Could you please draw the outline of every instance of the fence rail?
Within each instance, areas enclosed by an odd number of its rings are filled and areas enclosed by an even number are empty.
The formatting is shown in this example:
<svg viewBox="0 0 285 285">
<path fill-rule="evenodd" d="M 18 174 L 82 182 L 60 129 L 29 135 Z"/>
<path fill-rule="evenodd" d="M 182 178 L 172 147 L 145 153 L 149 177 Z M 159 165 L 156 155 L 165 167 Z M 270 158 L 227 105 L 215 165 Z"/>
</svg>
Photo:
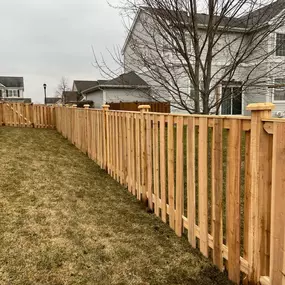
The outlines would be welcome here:
<svg viewBox="0 0 285 285">
<path fill-rule="evenodd" d="M 91 158 L 134 195 L 145 204 L 159 217 L 173 229 L 178 236 L 187 235 L 189 242 L 194 248 L 198 248 L 204 256 L 210 257 L 220 270 L 227 270 L 229 279 L 238 284 L 241 280 L 245 284 L 269 284 L 274 285 L 285 284 L 284 270 L 285 264 L 284 244 L 285 230 L 285 171 L 285 120 L 271 118 L 271 111 L 274 106 L 269 104 L 254 104 L 247 106 L 252 113 L 251 117 L 237 116 L 219 116 L 183 115 L 151 113 L 144 105 L 139 112 L 111 111 L 106 104 L 102 110 L 59 107 L 46 107 L 46 112 L 55 115 L 52 123 L 43 122 L 50 127 L 54 121 L 57 130 Z M 31 122 L 42 116 L 43 108 L 33 107 L 33 117 L 28 117 Z M 7 116 L 3 110 L 7 109 L 2 106 L 0 118 Z M 16 123 L 7 119 L 1 121 L 9 121 L 12 126 Z M 34 123 L 34 128 L 42 125 Z"/>
</svg>

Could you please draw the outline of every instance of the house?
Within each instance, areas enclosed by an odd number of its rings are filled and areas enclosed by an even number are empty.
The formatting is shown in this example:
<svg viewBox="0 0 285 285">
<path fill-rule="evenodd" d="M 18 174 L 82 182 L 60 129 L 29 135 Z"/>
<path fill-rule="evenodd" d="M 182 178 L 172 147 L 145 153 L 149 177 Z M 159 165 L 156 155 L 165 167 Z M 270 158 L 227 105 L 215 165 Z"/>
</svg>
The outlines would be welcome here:
<svg viewBox="0 0 285 285">
<path fill-rule="evenodd" d="M 79 94 L 81 94 L 82 91 L 92 87 L 96 85 L 98 81 L 94 81 L 78 80 L 74 80 L 72 90 L 70 91 L 77 92 Z"/>
<path fill-rule="evenodd" d="M 217 89 L 212 91 L 210 100 L 219 100 L 226 97 L 228 98 L 215 111 L 221 114 L 232 114 L 230 115 L 242 114 L 247 115 L 246 107 L 249 103 L 266 102 L 272 102 L 277 106 L 273 114 L 275 115 L 280 111 L 285 111 L 285 24 L 272 31 L 268 36 L 258 43 L 258 48 L 246 57 L 242 64 L 234 72 L 231 80 L 227 82 L 221 81 Z M 214 57 L 211 73 L 213 77 L 213 82 L 219 82 L 221 74 L 221 70 L 229 66 L 229 59 L 238 52 L 237 48 L 241 45 L 242 38 L 244 42 L 250 42 L 252 33 L 261 33 L 262 29 L 268 28 L 269 31 L 272 24 L 285 11 L 285 1 L 278 0 L 245 16 L 231 19 L 231 24 L 223 22 L 219 24 L 221 30 L 226 25 L 228 25 L 224 36 L 219 38 L 217 46 L 222 47 L 229 45 L 224 51 Z M 160 15 L 160 17 L 167 17 L 171 11 L 165 11 L 158 9 L 150 9 L 142 6 L 138 11 L 125 42 L 122 52 L 124 59 L 124 64 L 125 72 L 134 71 L 145 80 L 152 90 L 157 89 L 162 96 L 171 101 L 173 106 L 173 111 L 179 111 L 178 105 L 169 94 L 169 90 L 165 89 L 163 85 L 159 86 L 158 82 L 154 82 L 150 75 L 150 70 L 141 57 L 147 58 L 153 51 L 150 47 L 153 40 L 146 28 L 148 24 L 155 20 L 155 15 Z M 188 77 L 183 70 L 183 62 L 171 51 L 166 49 L 162 39 L 161 48 L 161 53 L 165 58 L 169 58 L 169 67 L 176 71 L 177 76 L 175 79 L 179 89 L 186 93 L 190 94 L 193 90 L 192 84 Z M 196 14 L 202 40 L 205 35 L 207 24 L 209 19 L 208 14 Z M 261 63 L 257 64 L 257 52 L 267 54 L 266 59 Z M 187 12 L 181 10 L 181 19 L 186 19 L 190 18 Z M 187 47 L 190 55 L 193 48 L 190 38 Z M 201 53 L 201 61 L 204 62 L 206 56 L 205 53 Z M 248 23 L 257 28 L 253 30 L 247 28 Z M 140 49 L 143 56 L 139 57 L 136 50 Z M 194 104 L 185 100 L 184 104 Z M 245 83 L 247 79 L 249 83 Z M 254 40 L 252 45 L 255 45 Z"/>
<path fill-rule="evenodd" d="M 61 102 L 61 98 L 57 97 L 46 97 L 45 101 L 46 105 L 51 105 L 60 104 Z"/>
<path fill-rule="evenodd" d="M 26 103 L 30 103 L 32 99 L 28 98 L 24 98 L 24 81 L 23 77 L 17 77 L 1 76 L 0 79 L 0 100 L 5 101 L 17 102 Z"/>
<path fill-rule="evenodd" d="M 142 101 L 140 102 L 148 101 L 152 101 L 152 98 L 150 96 L 150 87 L 142 78 L 138 76 L 135 72 L 132 71 L 121 75 L 113 79 L 109 80 L 99 80 L 95 82 L 92 86 L 82 91 L 82 93 L 86 99 L 94 102 L 94 108 L 101 108 L 101 106 L 107 103 L 127 102 Z"/>
<path fill-rule="evenodd" d="M 81 100 L 82 99 L 82 95 L 80 95 L 81 93 L 77 91 L 63 91 L 62 96 L 63 104 L 67 104 L 71 102 L 77 102 Z"/>
</svg>

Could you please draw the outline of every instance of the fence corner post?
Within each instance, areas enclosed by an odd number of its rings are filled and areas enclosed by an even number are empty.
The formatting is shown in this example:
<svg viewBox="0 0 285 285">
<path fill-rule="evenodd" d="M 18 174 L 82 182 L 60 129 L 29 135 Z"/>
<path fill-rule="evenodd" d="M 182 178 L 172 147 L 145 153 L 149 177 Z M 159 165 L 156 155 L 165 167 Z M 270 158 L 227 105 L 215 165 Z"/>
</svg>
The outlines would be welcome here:
<svg viewBox="0 0 285 285">
<path fill-rule="evenodd" d="M 1 126 L 4 125 L 4 113 L 3 102 L 0 102 L 0 124 Z"/>
<path fill-rule="evenodd" d="M 263 129 L 263 119 L 270 119 L 272 110 L 276 107 L 271 103 L 254 103 L 248 105 L 246 109 L 251 111 L 251 130 L 250 153 L 250 170 L 251 178 L 249 198 L 249 219 L 248 242 L 248 254 L 249 272 L 248 279 L 251 284 L 257 284 L 260 280 L 260 276 L 269 276 L 270 250 L 270 216 L 271 194 L 271 185 L 272 157 L 272 153 L 271 149 L 272 145 L 272 137 Z"/>
<path fill-rule="evenodd" d="M 109 126 L 108 121 L 108 117 L 107 112 L 109 111 L 110 105 L 102 105 L 103 113 L 103 153 L 104 151 L 103 158 L 104 156 L 103 168 L 107 171 L 108 171 L 109 161 L 109 143 L 108 128 Z"/>
<path fill-rule="evenodd" d="M 148 204 L 146 187 L 147 183 L 147 152 L 146 145 L 147 147 L 146 140 L 146 122 L 145 118 L 144 113 L 148 113 L 151 107 L 150 105 L 140 105 L 139 104 L 138 109 L 141 113 L 140 120 L 141 124 L 140 125 L 140 133 L 141 145 L 140 143 L 142 158 L 142 174 L 141 178 L 142 178 L 141 182 L 142 186 L 142 200 L 145 205 L 147 205 Z"/>
</svg>

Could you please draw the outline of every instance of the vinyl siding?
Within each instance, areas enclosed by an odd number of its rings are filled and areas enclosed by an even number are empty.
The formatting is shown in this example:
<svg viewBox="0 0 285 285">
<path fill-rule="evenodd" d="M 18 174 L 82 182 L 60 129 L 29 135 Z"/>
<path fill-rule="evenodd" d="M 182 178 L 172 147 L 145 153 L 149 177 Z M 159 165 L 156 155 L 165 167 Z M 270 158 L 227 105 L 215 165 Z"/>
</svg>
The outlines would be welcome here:
<svg viewBox="0 0 285 285">
<path fill-rule="evenodd" d="M 260 55 L 267 54 L 275 48 L 275 40 L 276 34 L 272 33 L 270 37 L 257 44 L 251 43 L 257 47 L 242 65 L 237 68 L 232 80 L 244 82 L 246 80 L 251 87 L 247 87 L 243 93 L 243 112 L 246 116 L 250 113 L 246 111 L 246 106 L 251 103 L 264 102 L 272 102 L 272 92 L 268 89 L 267 85 L 272 83 L 273 78 L 280 77 L 285 77 L 285 57 L 281 57 L 274 54 L 268 57 L 264 62 L 260 63 Z M 231 62 L 231 57 L 237 50 L 241 42 L 241 34 L 236 32 L 229 32 L 221 37 L 213 52 L 225 46 L 236 38 L 236 42 L 218 54 L 213 59 L 212 72 L 215 76 L 212 83 L 220 79 L 223 74 L 224 67 Z M 148 75 L 148 70 L 139 62 L 139 57 L 135 55 L 132 49 L 131 41 L 128 42 L 124 53 L 125 67 L 125 71 L 135 70 L 154 90 L 153 94 L 158 93 L 167 100 L 171 100 L 171 96 L 165 88 L 159 87 L 157 82 Z M 145 42 L 152 42 L 151 38 L 143 32 L 143 27 L 139 18 L 133 30 L 132 36 L 144 34 Z M 188 88 L 189 80 L 186 76 L 181 75 L 179 81 L 181 88 Z M 273 102 L 276 106 L 276 111 L 285 111 L 285 102 Z M 172 112 L 181 112 L 176 107 L 173 99 L 171 103 L 173 105 Z M 202 54 L 202 61 L 206 58 L 207 45 Z M 285 33 L 285 26 L 277 30 L 277 33 Z M 141 50 L 146 53 L 151 52 L 146 49 L 142 42 Z M 201 41 L 205 36 L 205 32 L 201 29 Z M 178 72 L 182 68 L 182 64 L 176 66 Z M 210 100 L 214 100 L 215 96 L 214 91 L 211 95 Z M 174 57 L 172 63 L 178 62 Z M 145 13 L 142 17 L 148 17 Z M 250 41 L 249 37 L 244 41 Z M 189 48 L 192 48 L 189 40 Z M 260 34 L 264 33 L 261 29 Z M 284 64 L 280 64 L 283 60 Z M 151 19 L 146 20 L 151 21 Z"/>
<path fill-rule="evenodd" d="M 103 90 L 100 90 L 96 91 L 92 92 L 94 93 L 90 93 L 86 95 L 84 96 L 86 96 L 86 100 L 90 100 L 94 102 L 94 107 L 97 109 L 101 109 L 104 104 L 103 97 Z"/>
<path fill-rule="evenodd" d="M 152 101 L 150 97 L 148 96 L 147 91 L 144 91 L 132 89 L 107 89 L 105 90 L 106 94 L 106 102 L 110 103 L 112 102 L 117 103 L 123 101 L 121 102 L 126 102 L 145 101 Z"/>
</svg>

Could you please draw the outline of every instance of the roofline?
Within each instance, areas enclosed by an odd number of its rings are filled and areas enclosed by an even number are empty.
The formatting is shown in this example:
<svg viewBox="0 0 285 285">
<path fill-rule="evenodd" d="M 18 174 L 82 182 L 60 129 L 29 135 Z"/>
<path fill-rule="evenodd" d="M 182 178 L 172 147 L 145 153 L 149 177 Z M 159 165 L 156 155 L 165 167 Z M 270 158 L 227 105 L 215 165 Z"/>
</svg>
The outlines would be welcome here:
<svg viewBox="0 0 285 285">
<path fill-rule="evenodd" d="M 284 13 L 285 8 L 281 10 L 280 13 L 279 13 L 274 17 L 269 20 L 271 21 L 268 21 L 268 25 L 269 25 L 273 24 L 271 23 L 274 22 L 276 18 L 278 18 L 281 13 Z"/>
<path fill-rule="evenodd" d="M 74 90 L 75 84 L 75 79 L 73 82 L 72 90 Z"/>
<path fill-rule="evenodd" d="M 133 32 L 133 30 L 140 14 L 143 9 L 145 11 L 143 12 L 150 14 L 150 13 L 146 11 L 143 7 L 139 7 L 139 9 L 134 20 L 130 29 L 128 33 L 128 35 L 124 43 L 123 47 L 121 51 L 122 55 L 124 55 L 125 51 L 131 37 L 131 35 Z M 229 27 L 228 30 L 228 32 L 247 32 L 250 30 L 250 26 L 249 28 L 235 27 Z M 271 20 L 264 23 L 257 27 L 253 30 L 251 31 L 255 31 L 260 29 L 268 25 L 270 25 Z M 204 29 L 208 27 L 207 26 L 206 24 L 197 24 L 197 27 L 200 28 Z M 217 28 L 221 29 L 227 27 L 223 25 L 221 25 Z M 283 11 L 285 10 L 284 8 L 278 15 Z"/>
<path fill-rule="evenodd" d="M 134 19 L 132 24 L 128 32 L 128 33 L 127 37 L 125 41 L 122 49 L 121 52 L 123 55 L 125 52 L 125 50 L 131 37 L 131 35 L 132 33 L 136 23 L 141 12 L 143 8 L 144 7 L 139 7 L 139 8 Z"/>
<path fill-rule="evenodd" d="M 99 86 L 92 87 L 88 89 L 82 91 L 83 94 L 87 94 L 92 92 L 95 91 L 103 89 L 150 89 L 150 86 L 142 85 L 97 85 Z"/>
</svg>

